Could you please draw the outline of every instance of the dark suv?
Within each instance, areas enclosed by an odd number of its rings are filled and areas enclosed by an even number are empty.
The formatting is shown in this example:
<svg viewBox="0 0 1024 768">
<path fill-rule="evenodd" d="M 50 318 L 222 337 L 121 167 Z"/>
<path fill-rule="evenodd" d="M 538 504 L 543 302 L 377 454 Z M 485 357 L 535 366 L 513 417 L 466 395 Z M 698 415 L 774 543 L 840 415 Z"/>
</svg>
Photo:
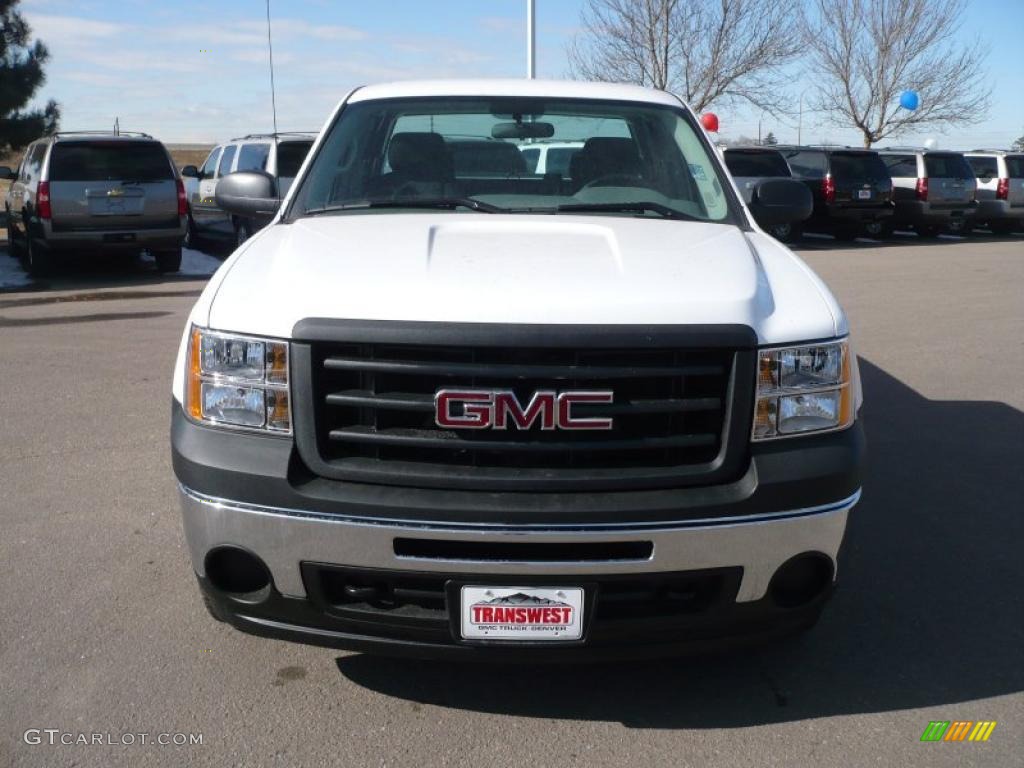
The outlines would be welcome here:
<svg viewBox="0 0 1024 768">
<path fill-rule="evenodd" d="M 763 180 L 771 178 L 792 178 L 792 173 L 783 156 L 776 148 L 765 146 L 734 146 L 725 148 L 722 152 L 723 159 L 745 203 L 750 204 L 755 190 Z M 793 242 L 799 240 L 802 232 L 803 222 L 789 222 L 782 224 L 770 224 L 759 220 L 758 223 L 775 238 L 785 242 Z"/>
<path fill-rule="evenodd" d="M 780 146 L 777 148 L 786 160 L 795 178 L 803 182 L 811 191 L 814 198 L 813 214 L 804 224 L 805 229 L 833 234 L 837 239 L 852 240 L 861 235 L 877 236 L 882 233 L 884 222 L 894 214 L 892 179 L 880 156 L 875 151 L 845 147 L 816 147 Z"/>
<path fill-rule="evenodd" d="M 55 253 L 110 251 L 129 252 L 150 251 L 162 273 L 180 269 L 187 208 L 183 184 L 164 145 L 147 134 L 92 132 L 62 132 L 42 138 L 30 144 L 17 172 L 2 174 L 14 178 L 4 203 L 12 255 L 22 255 L 30 272 L 37 275 L 51 270 Z"/>
</svg>

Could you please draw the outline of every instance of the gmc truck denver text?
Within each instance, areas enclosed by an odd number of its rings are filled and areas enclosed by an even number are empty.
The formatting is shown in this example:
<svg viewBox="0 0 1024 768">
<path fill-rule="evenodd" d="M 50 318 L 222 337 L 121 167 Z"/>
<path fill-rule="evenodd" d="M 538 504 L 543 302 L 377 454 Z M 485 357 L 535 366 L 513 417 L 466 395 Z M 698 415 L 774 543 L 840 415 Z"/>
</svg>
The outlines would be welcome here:
<svg viewBox="0 0 1024 768">
<path fill-rule="evenodd" d="M 217 205 L 242 217 L 277 213 L 273 223 L 241 246 L 214 276 L 193 309 L 182 339 L 173 386 L 172 449 L 193 565 L 210 613 L 246 632 L 355 650 L 468 658 L 535 660 L 666 654 L 793 632 L 812 625 L 833 585 L 848 514 L 859 498 L 863 443 L 858 372 L 844 314 L 822 282 L 797 257 L 756 225 L 799 220 L 811 212 L 807 188 L 789 179 L 763 180 L 745 206 L 692 112 L 673 95 L 629 86 L 529 81 L 454 81 L 382 85 L 353 90 L 331 116 L 284 201 L 274 199 L 273 179 L 258 172 L 233 173 L 218 184 Z M 530 173 L 522 150 L 550 141 L 580 146 L 563 171 Z"/>
</svg>

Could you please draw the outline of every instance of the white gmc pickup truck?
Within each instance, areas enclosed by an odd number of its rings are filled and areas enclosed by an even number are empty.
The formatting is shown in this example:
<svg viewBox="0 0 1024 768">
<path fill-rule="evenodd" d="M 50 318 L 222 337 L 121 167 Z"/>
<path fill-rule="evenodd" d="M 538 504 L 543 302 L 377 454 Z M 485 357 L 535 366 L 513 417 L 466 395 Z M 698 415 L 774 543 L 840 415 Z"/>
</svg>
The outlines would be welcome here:
<svg viewBox="0 0 1024 768">
<path fill-rule="evenodd" d="M 804 186 L 787 179 L 764 181 L 745 205 L 691 109 L 671 94 L 629 86 L 567 82 L 477 80 L 389 84 L 355 89 L 342 100 L 324 127 L 285 200 L 273 199 L 273 180 L 257 172 L 232 173 L 217 186 L 218 206 L 242 216 L 274 215 L 273 223 L 237 249 L 216 273 L 192 310 L 181 341 L 173 385 L 171 444 L 192 564 L 212 616 L 249 633 L 349 649 L 396 654 L 528 661 L 669 654 L 792 633 L 812 626 L 833 587 L 848 515 L 858 500 L 864 447 L 859 376 L 844 314 L 826 287 L 801 260 L 757 226 L 805 218 L 812 202 Z M 531 172 L 524 151 L 549 141 L 578 148 L 562 171 Z"/>
</svg>

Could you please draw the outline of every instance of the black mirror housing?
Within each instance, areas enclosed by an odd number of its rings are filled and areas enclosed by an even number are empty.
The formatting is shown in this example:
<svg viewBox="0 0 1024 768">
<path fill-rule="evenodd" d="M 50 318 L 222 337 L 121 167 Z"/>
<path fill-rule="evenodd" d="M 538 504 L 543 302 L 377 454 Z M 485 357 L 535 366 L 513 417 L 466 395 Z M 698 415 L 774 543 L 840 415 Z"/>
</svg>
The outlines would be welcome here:
<svg viewBox="0 0 1024 768">
<path fill-rule="evenodd" d="M 16 174 L 14 172 L 10 167 L 4 166 L 0 166 L 0 180 L 12 180 L 16 178 Z"/>
<path fill-rule="evenodd" d="M 275 179 L 268 173 L 257 171 L 241 171 L 226 175 L 219 180 L 215 192 L 216 205 L 226 212 L 246 218 L 259 217 L 272 217 L 276 214 L 281 200 L 277 197 Z"/>
<path fill-rule="evenodd" d="M 181 176 L 191 178 L 199 178 L 200 174 L 198 168 L 194 165 L 187 165 L 181 168 Z"/>
<path fill-rule="evenodd" d="M 782 178 L 763 180 L 755 189 L 748 207 L 759 225 L 766 226 L 798 222 L 809 218 L 813 210 L 813 198 L 811 192 L 802 182 L 791 179 Z"/>
</svg>

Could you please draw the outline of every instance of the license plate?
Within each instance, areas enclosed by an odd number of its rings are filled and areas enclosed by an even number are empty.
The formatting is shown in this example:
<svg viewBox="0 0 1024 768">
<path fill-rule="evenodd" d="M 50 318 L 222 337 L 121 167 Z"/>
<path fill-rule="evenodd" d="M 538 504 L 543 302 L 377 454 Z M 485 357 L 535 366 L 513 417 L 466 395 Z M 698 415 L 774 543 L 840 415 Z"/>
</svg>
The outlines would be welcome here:
<svg viewBox="0 0 1024 768">
<path fill-rule="evenodd" d="M 871 198 L 871 190 L 858 190 L 858 199 L 864 200 Z"/>
<path fill-rule="evenodd" d="M 518 587 L 462 586 L 460 606 L 461 634 L 464 639 L 528 641 L 567 641 L 578 640 L 582 637 L 584 589 L 572 587 Z"/>
</svg>

